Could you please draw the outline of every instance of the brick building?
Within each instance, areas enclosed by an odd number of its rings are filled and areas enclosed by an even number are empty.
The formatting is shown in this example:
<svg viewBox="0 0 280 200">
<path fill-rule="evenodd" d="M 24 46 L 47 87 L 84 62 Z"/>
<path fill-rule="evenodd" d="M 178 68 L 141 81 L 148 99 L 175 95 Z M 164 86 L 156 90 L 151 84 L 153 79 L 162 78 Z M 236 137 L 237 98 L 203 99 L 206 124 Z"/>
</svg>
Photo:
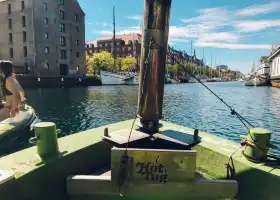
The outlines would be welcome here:
<svg viewBox="0 0 280 200">
<path fill-rule="evenodd" d="M 0 59 L 6 60 L 10 60 L 15 64 L 17 73 L 44 76 L 63 76 L 83 74 L 85 69 L 85 57 L 84 53 L 85 41 L 85 15 L 77 0 L 0 0 Z"/>
<path fill-rule="evenodd" d="M 139 68 L 140 61 L 141 49 L 141 34 L 132 33 L 131 34 L 117 35 L 115 40 L 116 42 L 116 57 L 122 57 L 131 56 L 135 57 L 137 62 L 136 64 Z M 99 38 L 95 39 L 97 40 L 87 41 L 86 44 L 86 50 L 89 55 L 103 51 L 107 51 L 113 53 L 113 38 L 111 37 L 103 37 Z"/>
<path fill-rule="evenodd" d="M 133 33 L 130 34 L 116 35 L 116 57 L 120 57 L 133 56 L 137 59 L 137 64 L 138 68 L 140 64 L 141 48 L 141 34 Z M 112 36 L 108 36 L 110 37 L 101 37 L 91 41 L 87 41 L 86 44 L 86 52 L 90 55 L 103 51 L 107 51 L 113 53 L 113 40 Z M 168 46 L 168 51 L 171 55 L 171 57 L 167 56 L 166 59 L 166 65 L 168 66 L 176 64 L 175 59 L 182 63 L 182 62 L 186 61 L 190 61 L 193 60 L 193 62 L 199 65 L 203 65 L 203 61 L 198 59 L 193 56 L 193 58 L 186 53 L 175 49 Z"/>
</svg>

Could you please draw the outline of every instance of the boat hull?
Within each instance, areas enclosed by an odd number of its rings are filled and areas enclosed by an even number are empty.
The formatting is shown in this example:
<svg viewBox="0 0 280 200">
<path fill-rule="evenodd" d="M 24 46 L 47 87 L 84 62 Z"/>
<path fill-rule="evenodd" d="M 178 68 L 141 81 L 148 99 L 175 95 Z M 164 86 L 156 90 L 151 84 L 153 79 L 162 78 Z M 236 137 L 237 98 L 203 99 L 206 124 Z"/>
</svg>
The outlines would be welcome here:
<svg viewBox="0 0 280 200">
<path fill-rule="evenodd" d="M 48 160 L 42 161 L 37 154 L 37 149 L 33 147 L 7 156 L 0 159 L 0 165 L 2 170 L 9 170 L 13 169 L 16 175 L 16 179 L 3 185 L 0 185 L 0 196 L 4 199 L 15 200 L 22 199 L 23 195 L 26 199 L 55 200 L 65 200 L 69 199 L 69 195 L 66 190 L 66 180 L 68 176 L 87 174 L 93 174 L 97 175 L 110 169 L 111 159 L 111 149 L 114 145 L 102 141 L 103 131 L 105 128 L 109 128 L 110 134 L 114 134 L 118 131 L 126 129 L 130 130 L 133 120 L 108 125 L 59 139 L 59 146 L 61 155 Z M 227 171 L 225 164 L 230 160 L 234 164 L 233 168 L 235 172 L 233 179 L 238 180 L 239 188 L 237 199 L 251 199 L 258 200 L 279 198 L 280 169 L 268 166 L 251 163 L 242 156 L 242 150 L 237 151 L 232 157 L 232 155 L 240 146 L 240 144 L 203 132 L 199 132 L 200 143 L 193 148 L 197 153 L 196 163 L 198 171 L 203 172 L 213 178 L 223 179 L 227 179 Z M 179 136 L 181 143 L 185 142 L 186 138 L 192 138 L 194 130 L 166 122 L 161 121 L 162 127 L 159 129 L 162 134 L 175 139 L 175 135 Z M 87 199 L 98 199 L 95 195 L 89 194 Z M 118 191 L 112 198 L 119 196 Z M 146 142 L 151 142 L 150 137 Z M 265 184 L 266 190 L 262 189 Z M 19 192 L 14 192 L 16 188 Z"/>
<path fill-rule="evenodd" d="M 189 79 L 189 83 L 198 83 L 198 82 L 195 78 L 191 77 Z"/>
<path fill-rule="evenodd" d="M 31 106 L 26 105 L 26 109 L 20 111 L 19 115 L 14 118 L 9 118 L 1 122 L 0 123 L 0 142 L 3 143 L 5 139 L 5 142 L 14 137 L 18 135 L 20 135 L 21 132 L 25 132 L 26 129 L 30 129 L 30 127 L 32 124 L 37 118 L 35 112 Z"/>
<path fill-rule="evenodd" d="M 138 75 L 135 75 L 131 77 L 129 77 L 115 73 L 104 71 L 101 70 L 100 74 L 102 85 L 137 85 L 139 84 L 139 80 Z"/>
<path fill-rule="evenodd" d="M 268 82 L 266 78 L 262 77 L 255 77 L 255 86 L 266 86 Z"/>
<path fill-rule="evenodd" d="M 255 86 L 256 84 L 255 79 L 253 78 L 251 79 L 245 80 L 244 84 L 246 85 L 244 86 Z"/>
<path fill-rule="evenodd" d="M 270 79 L 271 82 L 271 84 L 273 87 L 277 87 L 280 88 L 280 76 L 276 77 L 271 77 L 271 81 Z"/>
<path fill-rule="evenodd" d="M 245 80 L 245 86 L 264 86 L 268 85 L 268 81 L 267 81 L 266 77 L 258 77 L 260 76 L 256 77 Z"/>
</svg>

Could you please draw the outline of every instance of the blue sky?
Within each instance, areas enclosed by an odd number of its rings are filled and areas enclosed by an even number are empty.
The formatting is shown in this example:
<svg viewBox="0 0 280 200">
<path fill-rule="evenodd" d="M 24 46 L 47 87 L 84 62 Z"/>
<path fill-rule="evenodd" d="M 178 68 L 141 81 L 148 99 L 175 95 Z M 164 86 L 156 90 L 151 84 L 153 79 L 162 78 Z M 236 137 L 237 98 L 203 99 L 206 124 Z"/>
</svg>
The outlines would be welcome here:
<svg viewBox="0 0 280 200">
<path fill-rule="evenodd" d="M 252 68 L 253 62 L 258 63 L 260 56 L 269 54 L 271 46 L 280 43 L 280 1 L 256 0 L 197 0 L 193 1 L 189 0 L 173 0 L 171 12 L 171 20 L 169 36 L 169 43 L 175 48 L 190 52 L 191 40 L 196 51 L 197 57 L 202 57 L 203 47 L 204 49 L 206 62 L 210 66 L 212 54 L 212 65 L 219 64 L 227 64 L 233 70 L 239 70 L 246 73 Z M 112 7 L 115 6 L 116 14 L 116 24 L 117 34 L 139 32 L 142 23 L 143 9 L 143 0 L 78 0 L 82 8 L 86 14 L 86 40 L 92 40 L 98 37 L 112 35 Z"/>
</svg>

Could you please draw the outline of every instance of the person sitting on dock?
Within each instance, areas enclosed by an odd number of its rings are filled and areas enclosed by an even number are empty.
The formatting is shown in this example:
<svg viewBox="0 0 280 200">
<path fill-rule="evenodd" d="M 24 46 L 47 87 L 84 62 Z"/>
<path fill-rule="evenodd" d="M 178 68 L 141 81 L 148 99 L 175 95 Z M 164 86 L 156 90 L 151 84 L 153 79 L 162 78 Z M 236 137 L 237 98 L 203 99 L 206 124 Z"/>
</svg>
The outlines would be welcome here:
<svg viewBox="0 0 280 200">
<path fill-rule="evenodd" d="M 23 93 L 21 91 L 21 87 L 14 76 L 13 75 L 14 67 L 12 63 L 8 61 L 0 61 L 0 66 L 1 74 L 3 78 L 3 84 L 2 82 L 3 87 L 3 91 L 6 102 L 4 104 L 3 109 L 0 110 L 0 121 L 2 121 L 6 119 L 11 117 L 15 117 L 19 112 L 19 105 L 20 105 Z"/>
</svg>

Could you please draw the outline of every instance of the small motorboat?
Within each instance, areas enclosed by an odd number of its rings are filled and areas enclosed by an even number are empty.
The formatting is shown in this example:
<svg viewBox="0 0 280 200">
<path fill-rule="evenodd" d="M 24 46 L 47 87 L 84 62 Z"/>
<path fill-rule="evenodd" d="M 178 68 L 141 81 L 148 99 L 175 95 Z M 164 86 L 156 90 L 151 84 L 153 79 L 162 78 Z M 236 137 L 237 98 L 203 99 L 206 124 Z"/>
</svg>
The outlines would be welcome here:
<svg viewBox="0 0 280 200">
<path fill-rule="evenodd" d="M 31 125 L 35 122 L 37 118 L 34 110 L 31 106 L 27 105 L 22 105 L 20 108 L 20 110 L 19 115 L 13 118 L 9 118 L 1 122 L 0 123 L 0 142 L 2 142 L 5 138 L 14 136 L 20 131 L 30 129 Z"/>
</svg>

